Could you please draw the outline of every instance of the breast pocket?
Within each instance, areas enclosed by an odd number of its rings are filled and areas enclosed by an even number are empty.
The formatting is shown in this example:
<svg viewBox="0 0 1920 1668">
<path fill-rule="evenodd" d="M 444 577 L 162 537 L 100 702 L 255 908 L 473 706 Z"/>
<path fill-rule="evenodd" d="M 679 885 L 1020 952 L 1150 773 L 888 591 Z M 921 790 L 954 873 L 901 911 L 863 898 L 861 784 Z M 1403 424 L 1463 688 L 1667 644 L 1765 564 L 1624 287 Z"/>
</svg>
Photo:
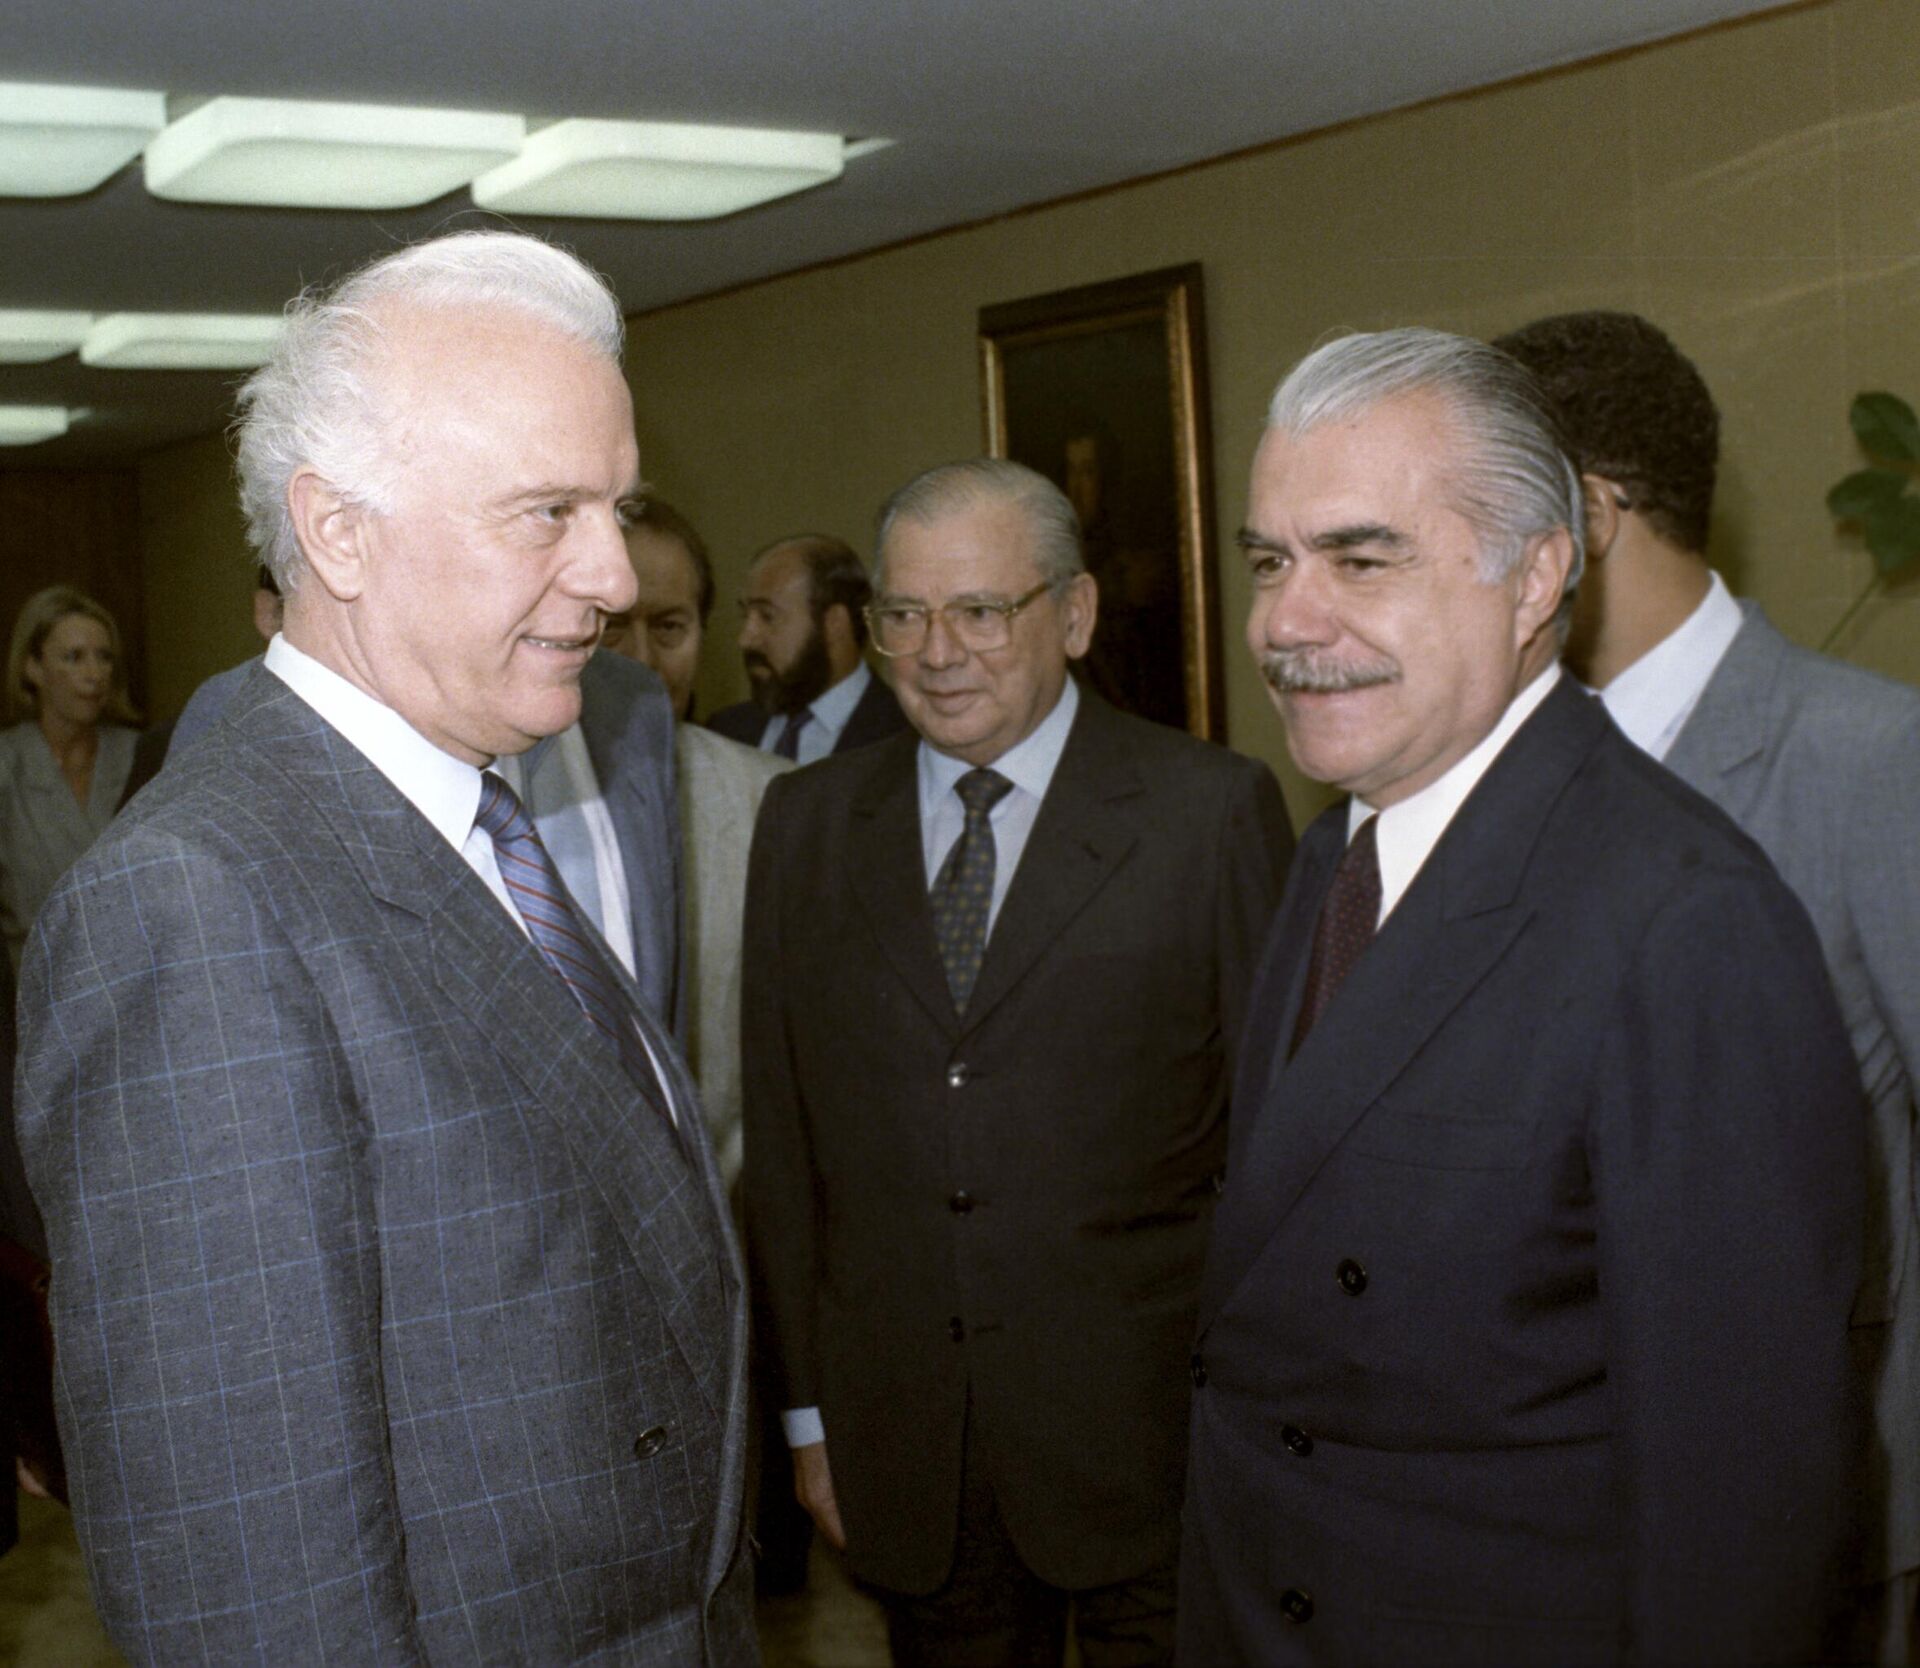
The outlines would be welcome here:
<svg viewBox="0 0 1920 1668">
<path fill-rule="evenodd" d="M 1531 1156 L 1537 1117 L 1516 1117 L 1500 1109 L 1481 1110 L 1451 1102 L 1429 1106 L 1393 1096 L 1383 1098 L 1360 1119 L 1349 1136 L 1348 1147 L 1370 1157 L 1404 1165 L 1447 1171 L 1496 1171 L 1522 1168 Z"/>
</svg>

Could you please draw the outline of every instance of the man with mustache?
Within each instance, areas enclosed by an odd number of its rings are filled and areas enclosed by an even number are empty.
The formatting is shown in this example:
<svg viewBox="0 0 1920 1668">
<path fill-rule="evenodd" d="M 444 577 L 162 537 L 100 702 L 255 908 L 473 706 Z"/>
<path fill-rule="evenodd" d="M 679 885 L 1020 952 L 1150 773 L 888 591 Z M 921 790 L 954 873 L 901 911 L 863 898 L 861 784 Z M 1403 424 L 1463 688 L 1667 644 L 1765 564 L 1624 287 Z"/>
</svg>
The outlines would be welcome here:
<svg viewBox="0 0 1920 1668">
<path fill-rule="evenodd" d="M 740 648 L 754 698 L 715 712 L 708 726 L 725 736 L 802 764 L 896 734 L 907 724 L 891 691 L 871 673 L 863 657 L 867 629 L 863 613 L 871 592 L 865 571 L 852 549 L 836 537 L 810 534 L 784 538 L 763 549 L 751 564 L 741 602 Z"/>
<path fill-rule="evenodd" d="M 1070 503 L 1045 477 L 1008 460 L 979 459 L 932 469 L 894 493 L 881 515 L 872 627 L 915 733 L 781 777 L 768 786 L 750 864 L 743 1014 L 748 1238 L 764 1289 L 801 1495 L 825 1535 L 885 1600 L 896 1663 L 1060 1663 L 1070 1602 L 1088 1668 L 1170 1659 L 1193 1303 L 1226 1135 L 1226 1093 L 1248 980 L 1293 841 L 1272 773 L 1250 759 L 1110 708 L 1068 676 L 1093 636 L 1097 598 Z"/>
<path fill-rule="evenodd" d="M 1485 345 L 1425 330 L 1336 339 L 1298 365 L 1273 397 L 1241 538 L 1253 590 L 1247 633 L 1301 770 L 1350 794 L 1305 836 L 1256 984 L 1236 1085 L 1226 1179 L 1199 1303 L 1181 1591 L 1180 1652 L 1191 1663 L 1826 1661 L 1859 1400 L 1846 1349 L 1864 1202 L 1859 1080 L 1806 914 L 1753 845 L 1716 809 L 1638 752 L 1557 662 L 1582 555 L 1581 490 L 1538 388 L 1516 363 Z"/>
</svg>

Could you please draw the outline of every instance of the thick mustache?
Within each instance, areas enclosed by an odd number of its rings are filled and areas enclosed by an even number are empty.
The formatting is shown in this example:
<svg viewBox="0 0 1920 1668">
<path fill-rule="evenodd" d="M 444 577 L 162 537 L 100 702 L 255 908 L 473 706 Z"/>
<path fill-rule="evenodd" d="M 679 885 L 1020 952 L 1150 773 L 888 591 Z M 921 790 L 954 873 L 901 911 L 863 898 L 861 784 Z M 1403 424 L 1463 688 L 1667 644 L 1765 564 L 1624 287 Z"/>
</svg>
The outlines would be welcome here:
<svg viewBox="0 0 1920 1668">
<path fill-rule="evenodd" d="M 1264 680 L 1278 693 L 1339 693 L 1396 682 L 1402 674 L 1397 662 L 1385 655 L 1370 659 L 1340 659 L 1311 648 L 1290 650 L 1270 650 L 1260 655 L 1260 669 Z"/>
</svg>

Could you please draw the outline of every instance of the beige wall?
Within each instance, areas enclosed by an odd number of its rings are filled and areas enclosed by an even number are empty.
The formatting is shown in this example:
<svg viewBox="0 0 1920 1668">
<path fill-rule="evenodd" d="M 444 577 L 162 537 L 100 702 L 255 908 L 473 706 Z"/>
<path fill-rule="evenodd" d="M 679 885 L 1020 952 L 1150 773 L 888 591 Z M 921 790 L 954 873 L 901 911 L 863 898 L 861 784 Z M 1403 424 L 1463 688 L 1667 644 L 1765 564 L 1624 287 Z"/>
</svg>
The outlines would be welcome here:
<svg viewBox="0 0 1920 1668">
<path fill-rule="evenodd" d="M 917 468 L 982 446 L 974 333 L 979 306 L 1197 258 L 1206 269 L 1231 742 L 1281 765 L 1284 746 L 1238 637 L 1247 590 L 1228 542 L 1244 511 L 1245 475 L 1266 397 L 1283 369 L 1329 330 L 1417 322 L 1486 335 L 1550 311 L 1602 305 L 1638 309 L 1664 325 L 1700 364 L 1726 412 L 1726 463 L 1715 558 L 1798 639 L 1817 643 L 1867 577 L 1868 560 L 1834 531 L 1821 503 L 1827 486 L 1856 463 L 1844 416 L 1854 391 L 1884 384 L 1920 402 L 1920 47 L 1910 0 L 1836 0 L 1510 87 L 1375 120 L 1232 161 L 637 319 L 629 339 L 645 473 L 702 527 L 721 567 L 721 600 L 700 699 L 707 709 L 743 689 L 730 641 L 734 582 L 746 553 L 777 534 L 803 527 L 842 532 L 864 549 L 877 500 Z M 1842 647 L 1857 662 L 1920 681 L 1920 596 L 1875 610 Z M 1324 801 L 1283 768 L 1296 815 Z"/>
<path fill-rule="evenodd" d="M 215 436 L 159 450 L 142 459 L 139 478 L 152 716 L 157 720 L 172 719 L 203 678 L 261 651 L 252 623 L 253 564 L 233 484 L 230 457 L 223 437 Z"/>
<path fill-rule="evenodd" d="M 864 549 L 877 500 L 915 469 L 981 447 L 974 331 L 979 306 L 1197 258 L 1206 270 L 1231 741 L 1280 765 L 1284 746 L 1238 638 L 1247 589 L 1227 541 L 1244 511 L 1244 478 L 1266 396 L 1282 370 L 1328 330 L 1415 322 L 1489 334 L 1546 312 L 1594 305 L 1634 308 L 1662 323 L 1700 364 L 1724 408 L 1726 463 L 1715 558 L 1799 640 L 1817 643 L 1868 575 L 1867 558 L 1835 532 L 1821 504 L 1826 486 L 1857 463 L 1844 419 L 1853 392 L 1884 385 L 1920 401 L 1920 47 L 1911 0 L 1831 0 L 1545 78 L 1363 123 L 1261 153 L 635 319 L 629 348 L 647 476 L 703 528 L 721 570 L 721 601 L 700 700 L 707 710 L 744 689 L 730 641 L 735 585 L 746 554 L 775 535 L 803 528 L 842 532 Z M 163 710 L 205 673 L 248 653 L 246 570 L 222 447 L 212 441 L 155 456 L 142 471 L 154 701 Z M 1920 595 L 1873 610 L 1840 647 L 1859 663 L 1920 682 Z M 1297 815 L 1323 799 L 1282 768 Z"/>
</svg>

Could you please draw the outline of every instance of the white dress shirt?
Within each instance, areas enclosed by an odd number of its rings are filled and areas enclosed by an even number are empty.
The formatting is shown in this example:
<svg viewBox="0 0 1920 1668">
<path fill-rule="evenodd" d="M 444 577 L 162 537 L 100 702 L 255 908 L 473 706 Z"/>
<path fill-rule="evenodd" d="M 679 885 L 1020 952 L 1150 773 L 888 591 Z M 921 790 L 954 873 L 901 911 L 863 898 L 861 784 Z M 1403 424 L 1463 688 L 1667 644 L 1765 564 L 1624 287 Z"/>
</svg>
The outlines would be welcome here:
<svg viewBox="0 0 1920 1668">
<path fill-rule="evenodd" d="M 1744 622 L 1744 615 L 1717 572 L 1713 572 L 1706 597 L 1678 628 L 1617 676 L 1599 692 L 1606 709 L 1626 737 L 1657 760 L 1666 758 Z"/>
<path fill-rule="evenodd" d="M 522 932 L 532 938 L 499 872 L 492 835 L 475 824 L 482 786 L 481 770 L 432 744 L 395 711 L 288 642 L 284 635 L 276 635 L 266 650 L 265 666 L 369 761 L 457 851 L 499 901 Z M 640 1031 L 670 1116 L 678 1123 L 671 1087 L 649 1040 Z M 625 935 L 631 955 L 631 926 Z"/>
<path fill-rule="evenodd" d="M 1014 785 L 988 813 L 995 838 L 995 877 L 989 911 L 990 935 L 1065 747 L 1080 702 L 1076 682 L 1070 675 L 1054 708 L 1025 739 L 993 761 L 990 767 Z M 955 786 L 975 766 L 936 750 L 923 740 L 918 751 L 919 808 L 925 866 L 929 888 L 964 829 L 965 809 Z M 782 1426 L 790 1448 L 824 1441 L 824 1425 L 817 1406 L 783 1411 Z"/>
<path fill-rule="evenodd" d="M 873 674 L 863 659 L 848 676 L 832 686 L 807 707 L 812 719 L 801 731 L 797 743 L 796 761 L 801 764 L 811 763 L 832 753 L 853 713 L 872 681 Z M 789 722 L 789 715 L 781 714 L 768 719 L 758 743 L 760 750 L 773 753 Z"/>
<path fill-rule="evenodd" d="M 1380 923 L 1384 923 L 1412 883 L 1458 811 L 1504 747 L 1560 680 L 1561 670 L 1556 661 L 1516 696 L 1492 730 L 1469 752 L 1430 785 L 1380 812 L 1357 797 L 1349 801 L 1348 842 L 1370 817 L 1377 816 L 1376 842 L 1381 880 Z"/>
</svg>

